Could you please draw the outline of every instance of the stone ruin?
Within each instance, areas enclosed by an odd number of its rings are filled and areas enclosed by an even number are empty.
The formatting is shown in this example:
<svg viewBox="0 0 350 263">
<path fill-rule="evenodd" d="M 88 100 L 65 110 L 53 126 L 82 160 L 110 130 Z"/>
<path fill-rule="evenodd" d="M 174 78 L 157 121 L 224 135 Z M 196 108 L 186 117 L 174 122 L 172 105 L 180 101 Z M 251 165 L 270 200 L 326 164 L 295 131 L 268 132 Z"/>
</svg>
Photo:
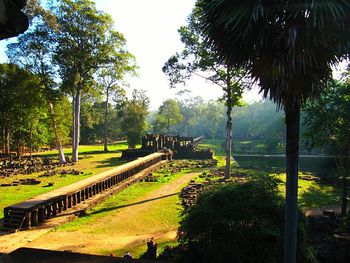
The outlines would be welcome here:
<svg viewBox="0 0 350 263">
<path fill-rule="evenodd" d="M 201 150 L 195 148 L 204 137 L 202 136 L 197 138 L 191 137 L 185 137 L 178 135 L 174 136 L 170 136 L 162 134 L 146 134 L 142 139 L 142 145 L 141 149 L 129 149 L 122 152 L 122 158 L 128 159 L 132 159 L 145 156 L 151 153 L 164 150 L 171 150 L 173 153 L 173 158 L 178 159 L 213 159 L 213 151 L 209 149 Z"/>
</svg>

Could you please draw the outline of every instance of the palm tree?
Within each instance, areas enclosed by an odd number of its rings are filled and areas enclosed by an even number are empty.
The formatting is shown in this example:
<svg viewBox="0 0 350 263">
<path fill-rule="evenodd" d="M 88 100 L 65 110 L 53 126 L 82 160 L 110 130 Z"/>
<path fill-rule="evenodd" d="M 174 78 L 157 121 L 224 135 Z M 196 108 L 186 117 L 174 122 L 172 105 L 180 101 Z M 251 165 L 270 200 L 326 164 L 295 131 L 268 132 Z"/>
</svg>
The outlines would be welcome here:
<svg viewBox="0 0 350 263">
<path fill-rule="evenodd" d="M 264 97 L 268 97 L 277 103 L 278 107 L 284 109 L 286 117 L 286 171 L 287 175 L 286 192 L 284 262 L 296 262 L 298 170 L 299 150 L 299 132 L 300 106 L 308 99 L 317 95 L 331 76 L 331 66 L 337 63 L 350 52 L 350 21 L 348 17 L 350 10 L 350 2 L 345 0 L 322 0 L 304 1 L 300 0 L 290 1 L 274 0 L 270 1 L 252 0 L 241 1 L 237 0 L 197 0 L 196 6 L 198 6 L 202 33 L 210 44 L 218 51 L 222 58 L 229 62 L 233 66 L 243 66 L 248 69 L 253 79 L 259 83 Z"/>
</svg>

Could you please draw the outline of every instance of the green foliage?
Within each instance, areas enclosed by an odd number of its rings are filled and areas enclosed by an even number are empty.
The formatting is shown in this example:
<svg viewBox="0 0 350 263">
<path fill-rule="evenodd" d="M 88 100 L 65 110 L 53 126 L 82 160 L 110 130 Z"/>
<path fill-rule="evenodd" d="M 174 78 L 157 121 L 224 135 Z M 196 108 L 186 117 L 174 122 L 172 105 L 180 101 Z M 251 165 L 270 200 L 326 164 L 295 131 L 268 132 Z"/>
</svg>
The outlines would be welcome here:
<svg viewBox="0 0 350 263">
<path fill-rule="evenodd" d="M 210 46 L 218 52 L 229 64 L 246 67 L 250 72 L 253 78 L 259 81 L 265 97 L 269 97 L 285 108 L 289 108 L 302 103 L 317 93 L 325 84 L 325 80 L 331 77 L 331 66 L 348 54 L 350 39 L 349 19 L 348 15 L 350 8 L 348 1 L 323 1 L 318 4 L 313 1 L 299 1 L 296 5 L 294 1 L 274 2 L 248 1 L 212 0 L 198 0 L 195 6 L 199 9 L 197 13 L 201 22 L 201 33 L 206 36 Z"/>
<path fill-rule="evenodd" d="M 12 150 L 16 150 L 19 155 L 23 152 L 25 146 L 32 148 L 39 145 L 47 142 L 48 134 L 48 130 L 43 127 L 43 122 L 45 122 L 47 117 L 47 112 L 45 106 L 44 86 L 40 85 L 40 80 L 33 74 L 13 64 L 0 64 L 0 91 L 1 95 L 0 104 L 0 124 L 4 132 L 5 138 L 3 141 L 5 153 L 10 153 L 10 145 Z"/>
<path fill-rule="evenodd" d="M 129 148 L 134 148 L 137 144 L 141 143 L 141 138 L 145 133 L 147 129 L 147 124 L 146 120 L 148 113 L 148 109 L 150 101 L 146 95 L 144 91 L 133 90 L 132 97 L 131 99 L 126 101 L 123 108 L 119 109 L 120 113 L 119 113 L 122 117 L 122 128 L 128 140 Z"/>
<path fill-rule="evenodd" d="M 169 134 L 172 126 L 173 126 L 179 123 L 183 120 L 183 116 L 180 111 L 180 107 L 178 102 L 176 100 L 172 99 L 166 99 L 159 108 L 157 114 L 156 112 L 155 118 L 152 124 L 153 128 L 153 130 L 157 133 L 164 133 Z"/>
<path fill-rule="evenodd" d="M 181 245 L 186 248 L 182 257 L 182 262 L 232 262 L 233 258 L 235 262 L 281 262 L 283 257 L 283 219 L 284 211 L 283 200 L 278 194 L 277 181 L 269 177 L 251 179 L 244 183 L 219 186 L 202 194 L 198 200 L 196 205 L 190 208 L 182 222 L 179 232 Z M 304 242 L 304 235 L 305 219 L 300 212 L 299 219 L 299 249 L 298 262 L 312 262 L 312 258 L 308 251 Z"/>
<path fill-rule="evenodd" d="M 133 71 L 135 67 L 133 64 L 133 56 L 125 50 L 126 42 L 122 34 L 114 30 L 114 23 L 111 16 L 101 11 L 97 10 L 94 2 L 90 0 L 64 0 L 51 7 L 57 20 L 57 27 L 53 29 L 55 45 L 53 61 L 59 68 L 58 72 L 62 80 L 61 89 L 71 95 L 74 107 L 73 144 L 73 152 L 72 161 L 78 162 L 78 152 L 80 128 L 80 107 L 82 95 L 94 95 L 100 86 L 96 84 L 96 74 L 98 71 L 101 78 L 107 84 L 106 97 L 111 89 L 118 84 L 127 71 Z M 108 122 L 108 100 L 106 100 L 105 109 L 105 122 Z M 107 129 L 104 134 L 107 135 Z"/>
<path fill-rule="evenodd" d="M 336 156 L 338 160 L 338 164 L 342 164 L 343 168 L 346 168 L 346 162 L 339 163 L 341 159 L 347 158 L 350 154 L 350 95 L 350 83 L 338 83 L 334 81 L 329 82 L 328 88 L 323 91 L 318 99 L 309 102 L 304 109 L 305 114 L 304 123 L 306 127 L 304 137 L 305 135 L 308 148 L 312 148 L 316 147 L 321 149 L 322 151 L 327 152 Z"/>
</svg>

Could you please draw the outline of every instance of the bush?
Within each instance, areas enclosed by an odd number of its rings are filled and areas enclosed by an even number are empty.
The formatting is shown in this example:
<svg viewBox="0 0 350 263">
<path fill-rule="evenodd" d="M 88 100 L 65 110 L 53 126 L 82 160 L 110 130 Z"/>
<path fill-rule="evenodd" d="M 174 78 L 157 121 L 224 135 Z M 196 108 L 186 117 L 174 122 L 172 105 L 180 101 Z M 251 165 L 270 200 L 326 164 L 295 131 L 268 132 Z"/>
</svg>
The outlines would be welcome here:
<svg viewBox="0 0 350 263">
<path fill-rule="evenodd" d="M 261 179 L 253 179 L 245 183 L 220 186 L 201 195 L 196 205 L 191 208 L 182 220 L 179 232 L 182 250 L 181 261 L 186 262 L 279 262 L 283 262 L 283 243 L 284 211 L 282 198 L 278 195 L 277 182 L 269 177 Z M 313 260 L 308 255 L 304 242 L 304 233 L 305 219 L 300 212 L 299 221 L 298 262 L 310 262 Z"/>
</svg>

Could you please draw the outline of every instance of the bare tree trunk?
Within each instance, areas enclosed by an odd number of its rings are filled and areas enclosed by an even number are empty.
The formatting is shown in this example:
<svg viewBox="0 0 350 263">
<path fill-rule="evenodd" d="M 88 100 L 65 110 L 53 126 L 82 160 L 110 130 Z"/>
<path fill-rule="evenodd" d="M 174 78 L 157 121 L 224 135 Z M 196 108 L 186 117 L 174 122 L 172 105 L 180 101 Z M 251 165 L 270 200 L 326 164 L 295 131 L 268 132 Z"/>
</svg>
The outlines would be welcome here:
<svg viewBox="0 0 350 263">
<path fill-rule="evenodd" d="M 32 154 L 33 138 L 32 125 L 30 125 L 29 138 L 29 147 L 30 159 L 32 159 Z"/>
<path fill-rule="evenodd" d="M 56 149 L 58 150 L 59 154 L 59 161 L 61 164 L 66 163 L 65 156 L 64 154 L 62 145 L 59 134 L 58 133 L 57 123 L 56 121 L 54 108 L 53 103 L 49 102 L 50 116 L 55 138 L 54 137 Z"/>
<path fill-rule="evenodd" d="M 2 153 L 5 154 L 6 150 L 6 139 L 5 132 L 5 128 L 3 125 L 2 130 Z"/>
<path fill-rule="evenodd" d="M 9 127 L 5 127 L 5 154 L 10 155 L 10 131 Z"/>
<path fill-rule="evenodd" d="M 290 109 L 285 109 L 286 123 L 286 194 L 285 217 L 284 249 L 284 263 L 296 263 L 297 239 L 297 222 L 298 214 L 297 206 L 298 184 L 298 176 L 299 154 L 299 134 L 300 112 L 300 105 L 296 104 Z"/>
<path fill-rule="evenodd" d="M 167 120 L 167 135 L 169 135 L 170 127 L 170 122 L 169 118 L 171 117 L 168 117 Z"/>
<path fill-rule="evenodd" d="M 73 92 L 72 95 L 72 152 L 75 144 L 75 135 L 74 137 L 75 131 L 75 103 L 76 97 Z"/>
<path fill-rule="evenodd" d="M 16 150 L 17 154 L 17 157 L 20 158 L 21 154 L 20 146 L 21 148 L 20 143 L 20 139 L 18 139 L 17 142 L 17 152 Z"/>
<path fill-rule="evenodd" d="M 231 117 L 232 109 L 232 98 L 229 71 L 229 67 L 227 67 L 227 82 L 226 93 L 227 97 L 226 101 L 227 107 L 227 111 L 226 136 L 226 162 L 225 177 L 226 179 L 230 177 L 231 175 L 231 164 L 232 144 L 232 115 Z"/>
<path fill-rule="evenodd" d="M 78 88 L 75 99 L 74 118 L 74 131 L 73 142 L 74 140 L 72 155 L 72 161 L 74 162 L 78 162 L 78 151 L 79 145 L 80 125 L 80 112 L 81 92 L 81 88 Z"/>
<path fill-rule="evenodd" d="M 109 93 L 109 88 L 108 86 L 106 90 L 106 94 L 105 111 L 105 124 L 104 141 L 104 152 L 108 152 L 108 140 L 107 142 L 108 138 L 108 109 Z"/>
</svg>

